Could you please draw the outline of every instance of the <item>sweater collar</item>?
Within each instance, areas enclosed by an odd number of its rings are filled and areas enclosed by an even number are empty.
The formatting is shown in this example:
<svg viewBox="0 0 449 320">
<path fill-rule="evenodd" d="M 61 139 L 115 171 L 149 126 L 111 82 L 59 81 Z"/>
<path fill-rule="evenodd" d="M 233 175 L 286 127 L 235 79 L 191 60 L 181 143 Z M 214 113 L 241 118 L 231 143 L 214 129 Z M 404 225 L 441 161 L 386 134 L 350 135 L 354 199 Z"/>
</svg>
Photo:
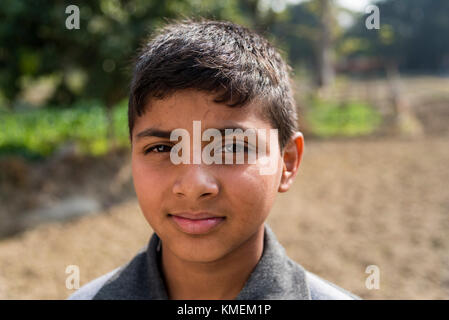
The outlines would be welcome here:
<svg viewBox="0 0 449 320">
<path fill-rule="evenodd" d="M 238 300 L 276 300 L 280 299 L 299 300 L 310 299 L 310 292 L 306 280 L 305 271 L 303 267 L 290 259 L 286 254 L 285 250 L 278 241 L 274 233 L 266 223 L 264 226 L 264 247 L 262 255 L 258 263 L 250 275 L 243 288 L 235 299 Z M 164 284 L 160 264 L 161 241 L 155 232 L 150 240 L 147 250 L 147 254 L 149 278 L 157 281 L 153 284 L 150 295 L 157 299 L 168 299 L 166 288 Z"/>
<path fill-rule="evenodd" d="M 275 235 L 269 226 L 264 224 L 264 248 L 261 258 L 249 277 L 243 288 L 235 300 L 302 300 L 311 298 L 309 287 L 306 280 L 305 271 L 302 266 L 291 260 L 286 254 L 285 250 L 277 240 Z M 142 250 L 126 265 L 110 278 L 96 294 L 94 299 L 110 299 L 167 300 L 168 296 L 160 266 L 161 240 L 154 232 L 147 246 Z"/>
</svg>

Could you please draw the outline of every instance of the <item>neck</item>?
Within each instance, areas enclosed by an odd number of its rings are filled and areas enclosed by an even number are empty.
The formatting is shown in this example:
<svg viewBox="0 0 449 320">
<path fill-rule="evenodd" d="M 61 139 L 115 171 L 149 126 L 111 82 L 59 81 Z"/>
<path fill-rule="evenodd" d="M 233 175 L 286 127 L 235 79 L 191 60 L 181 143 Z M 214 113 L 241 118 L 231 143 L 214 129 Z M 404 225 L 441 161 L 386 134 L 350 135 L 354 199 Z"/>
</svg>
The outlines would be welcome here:
<svg viewBox="0 0 449 320">
<path fill-rule="evenodd" d="M 162 268 L 168 293 L 169 299 L 176 300 L 213 300 L 217 299 L 230 300 L 235 299 L 243 288 L 251 273 L 262 256 L 264 236 L 264 226 L 262 225 L 257 232 L 239 247 L 230 253 L 218 260 L 206 263 L 202 262 L 195 262 L 183 260 L 175 255 L 167 248 L 162 245 Z"/>
</svg>

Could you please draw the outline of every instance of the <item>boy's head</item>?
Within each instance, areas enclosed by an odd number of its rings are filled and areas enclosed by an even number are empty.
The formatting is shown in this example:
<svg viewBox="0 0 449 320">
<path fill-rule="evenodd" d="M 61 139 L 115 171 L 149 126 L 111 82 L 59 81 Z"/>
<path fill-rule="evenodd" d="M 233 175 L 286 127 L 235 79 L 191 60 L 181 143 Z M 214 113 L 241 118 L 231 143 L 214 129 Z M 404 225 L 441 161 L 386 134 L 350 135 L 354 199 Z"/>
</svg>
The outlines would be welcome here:
<svg viewBox="0 0 449 320">
<path fill-rule="evenodd" d="M 165 27 L 143 47 L 136 62 L 131 87 L 128 116 L 132 153 L 133 179 L 140 206 L 147 220 L 162 240 L 164 250 L 184 260 L 201 262 L 216 261 L 259 236 L 263 231 L 263 223 L 268 215 L 277 192 L 287 191 L 296 175 L 303 149 L 303 137 L 297 130 L 297 116 L 288 74 L 288 67 L 274 47 L 261 37 L 245 28 L 228 22 L 204 21 L 199 22 L 187 21 Z M 170 132 L 176 129 L 184 129 L 194 139 L 193 121 L 200 121 L 201 132 L 211 128 L 222 130 L 226 128 L 277 129 L 279 141 L 260 140 L 266 149 L 266 154 L 278 160 L 273 175 L 260 175 L 261 163 L 257 160 L 255 164 L 208 164 L 195 162 L 188 164 L 174 164 L 170 156 L 170 150 L 177 143 L 170 140 Z M 249 139 L 237 139 L 231 146 L 225 145 L 225 139 L 219 141 L 220 148 L 213 148 L 214 152 L 222 152 L 224 157 L 234 156 L 239 152 L 250 153 Z M 256 150 L 261 147 L 258 140 Z"/>
<path fill-rule="evenodd" d="M 215 94 L 214 100 L 235 107 L 241 107 L 251 102 L 258 104 L 258 110 L 279 132 L 279 141 L 282 149 L 290 137 L 297 131 L 297 114 L 289 79 L 289 68 L 274 47 L 262 37 L 241 26 L 228 22 L 208 21 L 200 22 L 186 21 L 182 23 L 168 25 L 143 47 L 136 62 L 131 87 L 128 120 L 131 140 L 136 118 L 145 112 L 149 100 L 164 98 L 177 91 L 185 89 L 194 89 Z"/>
</svg>

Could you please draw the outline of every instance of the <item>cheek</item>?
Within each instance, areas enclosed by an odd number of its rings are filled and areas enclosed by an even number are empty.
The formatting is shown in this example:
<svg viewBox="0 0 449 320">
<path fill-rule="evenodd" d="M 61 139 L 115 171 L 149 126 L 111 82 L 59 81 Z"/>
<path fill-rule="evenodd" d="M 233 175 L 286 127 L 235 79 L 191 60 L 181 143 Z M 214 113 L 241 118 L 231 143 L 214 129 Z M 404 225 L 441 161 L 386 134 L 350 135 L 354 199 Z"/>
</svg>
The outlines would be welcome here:
<svg viewBox="0 0 449 320">
<path fill-rule="evenodd" d="M 163 192 L 164 194 L 164 183 L 167 179 L 164 176 L 163 171 L 153 167 L 138 159 L 133 159 L 132 164 L 132 172 L 135 191 L 141 208 L 145 217 L 149 218 L 147 213 L 156 212 L 155 209 L 160 208 Z"/>
<path fill-rule="evenodd" d="M 225 176 L 225 180 L 223 184 L 226 188 L 229 200 L 232 202 L 232 207 L 237 209 L 238 213 L 236 218 L 249 223 L 255 223 L 265 219 L 268 215 L 274 200 L 277 190 L 276 186 L 278 181 L 277 175 L 260 175 L 258 167 L 247 167 L 245 171 L 232 170 Z"/>
</svg>

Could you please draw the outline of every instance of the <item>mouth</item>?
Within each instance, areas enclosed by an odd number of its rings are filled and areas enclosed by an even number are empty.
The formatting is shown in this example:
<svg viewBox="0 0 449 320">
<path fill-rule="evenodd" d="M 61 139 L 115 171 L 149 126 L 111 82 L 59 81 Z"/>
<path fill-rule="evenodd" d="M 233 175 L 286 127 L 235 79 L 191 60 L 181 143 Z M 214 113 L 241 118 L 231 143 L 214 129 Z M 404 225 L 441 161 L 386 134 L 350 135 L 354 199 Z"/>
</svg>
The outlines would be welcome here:
<svg viewBox="0 0 449 320">
<path fill-rule="evenodd" d="M 199 213 L 195 213 L 182 212 L 184 213 L 168 214 L 168 216 L 175 224 L 180 230 L 186 233 L 191 234 L 196 234 L 196 235 L 209 233 L 214 229 L 220 225 L 225 221 L 226 217 L 213 215 L 209 213 L 203 212 Z"/>
</svg>

